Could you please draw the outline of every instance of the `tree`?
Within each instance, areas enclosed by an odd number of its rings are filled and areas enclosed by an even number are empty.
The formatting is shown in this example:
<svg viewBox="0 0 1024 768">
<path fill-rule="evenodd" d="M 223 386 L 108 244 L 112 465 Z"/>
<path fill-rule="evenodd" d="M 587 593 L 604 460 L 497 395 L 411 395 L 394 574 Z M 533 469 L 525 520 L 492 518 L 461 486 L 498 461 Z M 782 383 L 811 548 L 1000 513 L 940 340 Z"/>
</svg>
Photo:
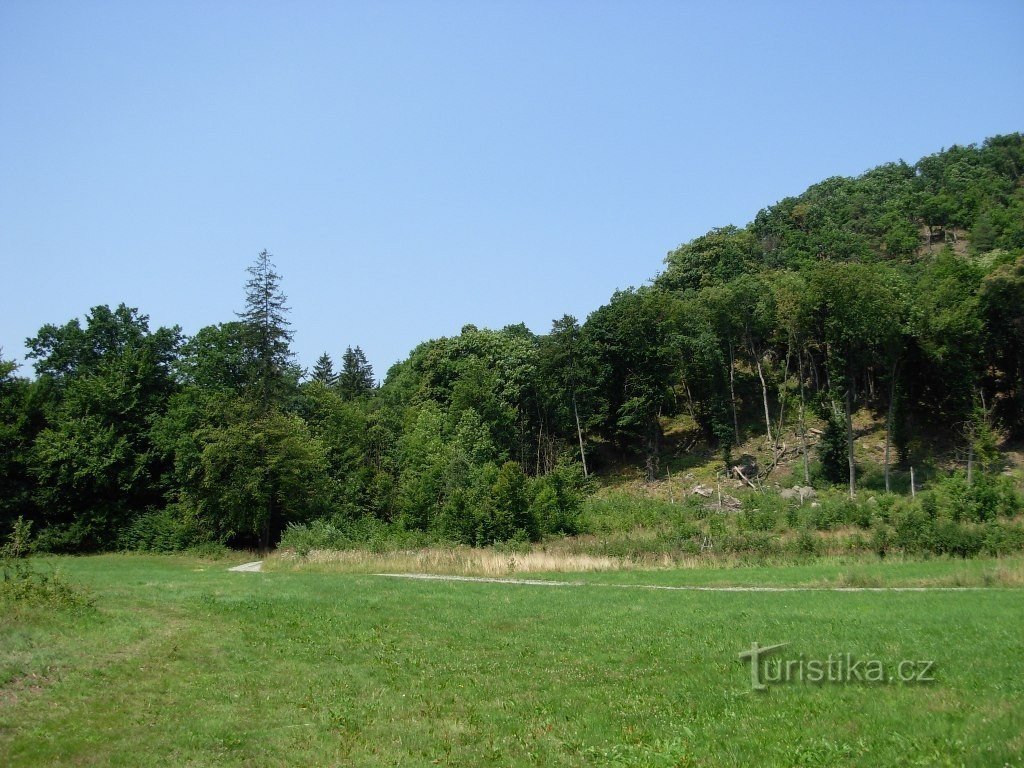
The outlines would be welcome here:
<svg viewBox="0 0 1024 768">
<path fill-rule="evenodd" d="M 305 423 L 296 415 L 272 412 L 267 415 L 242 419 L 228 425 L 205 430 L 201 438 L 201 479 L 192 498 L 197 514 L 218 537 L 236 544 L 257 545 L 266 552 L 288 523 L 305 522 L 327 511 L 327 464 L 323 445 L 311 435 Z"/>
<path fill-rule="evenodd" d="M 592 359 L 600 393 L 602 416 L 601 428 L 605 436 L 627 447 L 640 443 L 644 454 L 647 478 L 652 482 L 658 474 L 661 433 L 660 417 L 666 405 L 670 403 L 674 384 L 677 380 L 679 357 L 675 330 L 678 300 L 672 295 L 655 287 L 615 292 L 610 303 L 592 313 L 583 329 L 583 347 L 586 356 Z"/>
<path fill-rule="evenodd" d="M 267 414 L 273 406 L 282 403 L 294 378 L 294 368 L 290 346 L 293 336 L 287 316 L 286 298 L 280 288 L 280 276 L 276 272 L 269 253 L 264 249 L 247 271 L 250 277 L 246 284 L 246 308 L 239 316 L 243 325 L 246 351 L 250 365 L 250 387 L 263 415 Z"/>
<path fill-rule="evenodd" d="M 28 342 L 39 378 L 34 387 L 41 393 L 43 421 L 29 455 L 29 469 L 36 482 L 36 498 L 44 524 L 50 526 L 54 547 L 66 549 L 97 548 L 114 544 L 119 531 L 144 509 L 160 501 L 162 479 L 168 468 L 153 447 L 149 429 L 177 387 L 171 369 L 181 340 L 178 328 L 149 330 L 148 317 L 122 304 L 115 311 L 106 306 L 93 307 L 83 328 L 76 318 L 61 327 L 46 325 Z"/>
<path fill-rule="evenodd" d="M 985 322 L 985 336 L 986 358 L 991 362 L 989 394 L 1001 393 L 1000 397 L 991 397 L 998 409 L 999 414 L 1016 437 L 1024 433 L 1024 255 L 1020 255 L 1013 264 L 1006 264 L 997 268 L 983 280 L 980 295 L 980 310 Z"/>
<path fill-rule="evenodd" d="M 27 400 L 29 392 L 29 381 L 15 375 L 18 365 L 12 361 L 4 360 L 0 349 L 0 531 L 6 530 L 8 523 L 25 514 L 29 514 L 30 485 L 27 469 L 29 442 L 27 431 Z"/>
<path fill-rule="evenodd" d="M 829 396 L 836 418 L 842 408 L 846 428 L 849 493 L 852 499 L 856 491 L 856 473 L 852 416 L 858 377 L 863 377 L 874 361 L 885 360 L 885 352 L 893 347 L 901 326 L 898 297 L 891 287 L 891 275 L 882 268 L 853 263 L 827 263 L 812 271 L 810 283 L 819 338 L 825 350 L 829 387 Z"/>
<path fill-rule="evenodd" d="M 337 378 L 337 384 L 339 391 L 345 399 L 355 399 L 374 390 L 375 384 L 373 370 L 360 347 L 347 347 L 343 357 L 342 370 Z"/>
<path fill-rule="evenodd" d="M 571 420 L 575 430 L 584 477 L 588 477 L 588 471 L 579 403 L 579 394 L 584 384 L 583 363 L 580 359 L 580 327 L 576 317 L 566 315 L 552 323 L 550 334 L 541 341 L 541 384 L 545 389 L 546 398 L 554 400 L 555 422 L 554 429 L 562 428 L 561 422 Z M 558 418 L 564 408 L 565 418 Z"/>
<path fill-rule="evenodd" d="M 330 387 L 335 385 L 338 380 L 338 375 L 333 372 L 333 363 L 328 353 L 324 352 L 317 360 L 311 375 L 312 380 L 323 384 Z"/>
</svg>

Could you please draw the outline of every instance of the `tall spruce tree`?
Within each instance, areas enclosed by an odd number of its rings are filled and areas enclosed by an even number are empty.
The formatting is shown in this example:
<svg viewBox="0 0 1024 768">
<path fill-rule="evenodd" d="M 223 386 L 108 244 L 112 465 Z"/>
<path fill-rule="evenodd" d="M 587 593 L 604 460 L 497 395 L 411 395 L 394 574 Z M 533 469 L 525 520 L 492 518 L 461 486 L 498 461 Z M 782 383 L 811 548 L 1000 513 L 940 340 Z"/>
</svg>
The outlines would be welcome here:
<svg viewBox="0 0 1024 768">
<path fill-rule="evenodd" d="M 289 310 L 285 303 L 286 299 L 280 288 L 281 277 L 276 271 L 268 251 L 264 250 L 258 255 L 254 264 L 247 269 L 250 277 L 246 284 L 246 309 L 238 315 L 243 324 L 250 375 L 249 385 L 261 412 L 265 414 L 282 401 L 286 392 L 292 358 L 290 346 L 293 336 L 286 314 Z"/>
<path fill-rule="evenodd" d="M 311 375 L 312 380 L 323 384 L 327 386 L 334 386 L 338 380 L 338 376 L 333 369 L 333 362 L 328 353 L 324 352 L 317 360 Z"/>
<path fill-rule="evenodd" d="M 338 387 L 340 392 L 345 399 L 354 399 L 373 390 L 375 383 L 373 370 L 360 347 L 347 347 L 343 357 L 343 363 L 342 370 L 338 377 Z"/>
</svg>

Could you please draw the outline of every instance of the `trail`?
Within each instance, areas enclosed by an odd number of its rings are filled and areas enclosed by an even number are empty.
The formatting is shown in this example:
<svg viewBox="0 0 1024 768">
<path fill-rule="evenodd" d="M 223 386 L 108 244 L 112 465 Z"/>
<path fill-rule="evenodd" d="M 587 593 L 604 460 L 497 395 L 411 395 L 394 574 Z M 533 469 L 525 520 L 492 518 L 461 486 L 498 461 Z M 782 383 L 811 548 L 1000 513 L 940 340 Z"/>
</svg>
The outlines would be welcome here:
<svg viewBox="0 0 1024 768">
<path fill-rule="evenodd" d="M 262 561 L 254 561 L 229 568 L 228 571 L 239 572 L 260 572 L 262 569 Z"/>
<path fill-rule="evenodd" d="M 983 591 L 985 587 L 872 587 L 754 586 L 731 586 L 620 584 L 597 582 L 488 577 L 478 577 L 420 573 L 376 573 L 379 577 L 458 582 L 492 583 L 499 584 L 553 587 L 602 587 L 609 588 L 699 592 L 774 593 L 803 592 L 960 592 Z"/>
<path fill-rule="evenodd" d="M 624 584 L 600 582 L 553 580 L 503 577 L 483 577 L 420 573 L 375 573 L 380 577 L 416 580 L 552 587 L 600 587 L 607 588 L 697 592 L 768 593 L 817 592 L 849 592 L 853 593 L 876 592 L 959 592 L 984 591 L 986 587 L 901 586 L 887 587 L 823 586 L 737 586 Z M 262 561 L 255 561 L 228 568 L 233 572 L 262 572 Z"/>
</svg>

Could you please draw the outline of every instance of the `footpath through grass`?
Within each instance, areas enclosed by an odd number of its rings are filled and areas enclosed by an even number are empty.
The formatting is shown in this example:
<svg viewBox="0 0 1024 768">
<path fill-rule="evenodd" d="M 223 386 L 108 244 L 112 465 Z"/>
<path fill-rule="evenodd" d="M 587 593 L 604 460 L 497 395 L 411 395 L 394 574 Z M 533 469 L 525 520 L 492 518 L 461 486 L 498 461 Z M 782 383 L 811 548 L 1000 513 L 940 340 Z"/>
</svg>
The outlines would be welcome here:
<svg viewBox="0 0 1024 768">
<path fill-rule="evenodd" d="M 961 592 L 899 592 L 701 593 L 401 580 L 358 574 L 301 572 L 227 573 L 227 565 L 176 557 L 107 556 L 58 560 L 68 577 L 93 589 L 95 611 L 45 613 L 4 607 L 0 627 L 0 763 L 7 765 L 304 765 L 665 765 L 1020 765 L 1024 752 L 1024 589 L 1000 588 Z M 890 675 L 901 660 L 934 662 L 929 683 L 801 682 L 770 684 L 768 692 L 752 693 L 749 666 L 736 656 L 752 644 L 791 643 L 777 655 L 785 660 L 824 660 L 830 655 L 881 661 Z M 793 582 L 783 569 L 764 569 L 764 583 Z M 658 573 L 662 582 L 700 577 L 696 570 Z M 648 582 L 652 574 L 628 573 L 615 578 Z"/>
</svg>

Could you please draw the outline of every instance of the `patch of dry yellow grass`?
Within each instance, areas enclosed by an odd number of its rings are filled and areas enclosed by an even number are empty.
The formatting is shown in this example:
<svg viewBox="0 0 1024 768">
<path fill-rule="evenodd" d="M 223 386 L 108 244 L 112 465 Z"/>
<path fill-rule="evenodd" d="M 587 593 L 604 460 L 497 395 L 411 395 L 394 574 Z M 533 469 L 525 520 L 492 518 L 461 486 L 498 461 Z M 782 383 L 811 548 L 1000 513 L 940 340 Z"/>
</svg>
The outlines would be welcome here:
<svg viewBox="0 0 1024 768">
<path fill-rule="evenodd" d="M 361 550 L 334 551 L 330 550 L 312 550 L 305 558 L 287 551 L 274 554 L 268 563 L 272 569 L 305 566 L 311 565 L 325 570 L 357 572 L 429 573 L 454 575 L 505 576 L 513 574 L 551 572 L 587 572 L 616 570 L 629 567 L 630 563 L 620 558 L 546 551 L 504 552 L 480 548 L 455 547 L 396 551 L 377 553 Z"/>
</svg>

